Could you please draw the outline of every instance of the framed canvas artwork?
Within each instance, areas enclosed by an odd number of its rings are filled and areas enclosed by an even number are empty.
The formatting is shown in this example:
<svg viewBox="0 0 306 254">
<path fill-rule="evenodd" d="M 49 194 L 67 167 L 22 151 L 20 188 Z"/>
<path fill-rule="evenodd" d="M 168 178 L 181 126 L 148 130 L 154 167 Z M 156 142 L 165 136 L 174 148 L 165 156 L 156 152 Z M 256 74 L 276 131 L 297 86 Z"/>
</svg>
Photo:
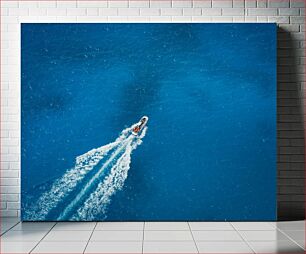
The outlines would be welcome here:
<svg viewBox="0 0 306 254">
<path fill-rule="evenodd" d="M 22 138 L 21 149 L 22 167 L 21 171 L 22 220 L 27 221 L 233 221 L 276 220 L 276 24 L 270 24 L 110 24 L 21 24 L 21 116 Z"/>
</svg>

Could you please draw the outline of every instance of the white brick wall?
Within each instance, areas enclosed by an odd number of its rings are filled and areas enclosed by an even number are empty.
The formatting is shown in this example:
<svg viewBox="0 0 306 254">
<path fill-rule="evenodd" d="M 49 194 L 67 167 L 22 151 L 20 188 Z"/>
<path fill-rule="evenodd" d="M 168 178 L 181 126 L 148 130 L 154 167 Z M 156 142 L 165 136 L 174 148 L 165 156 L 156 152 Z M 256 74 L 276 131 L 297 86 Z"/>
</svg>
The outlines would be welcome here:
<svg viewBox="0 0 306 254">
<path fill-rule="evenodd" d="M 303 200 L 304 190 L 304 150 L 302 113 L 300 109 L 302 100 L 304 100 L 305 63 L 305 44 L 304 40 L 305 26 L 305 0 L 172 0 L 138 0 L 64 1 L 15 1 L 1 0 L 1 7 L 1 138 L 1 216 L 19 216 L 20 194 L 20 30 L 19 23 L 24 22 L 275 22 L 279 24 L 280 30 L 278 34 L 278 192 L 279 216 L 288 218 L 303 214 L 304 204 Z"/>
</svg>

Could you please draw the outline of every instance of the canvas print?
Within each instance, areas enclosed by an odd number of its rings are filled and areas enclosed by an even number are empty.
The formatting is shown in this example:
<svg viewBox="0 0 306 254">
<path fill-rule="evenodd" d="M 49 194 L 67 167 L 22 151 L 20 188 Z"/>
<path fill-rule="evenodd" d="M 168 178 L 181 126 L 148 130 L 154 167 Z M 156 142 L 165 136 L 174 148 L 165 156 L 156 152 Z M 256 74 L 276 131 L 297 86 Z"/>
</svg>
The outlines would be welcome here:
<svg viewBox="0 0 306 254">
<path fill-rule="evenodd" d="M 22 221 L 227 221 L 275 220 L 276 214 L 276 24 L 98 24 L 21 24 L 21 78 L 22 112 L 21 174 Z"/>
</svg>

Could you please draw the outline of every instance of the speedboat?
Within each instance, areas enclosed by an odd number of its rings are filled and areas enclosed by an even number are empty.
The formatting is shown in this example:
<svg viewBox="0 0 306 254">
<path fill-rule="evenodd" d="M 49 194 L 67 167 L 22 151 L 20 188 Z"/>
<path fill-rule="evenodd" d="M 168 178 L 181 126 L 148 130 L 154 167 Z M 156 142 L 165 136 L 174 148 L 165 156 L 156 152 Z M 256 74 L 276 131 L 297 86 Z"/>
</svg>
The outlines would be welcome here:
<svg viewBox="0 0 306 254">
<path fill-rule="evenodd" d="M 134 128 L 133 127 L 132 134 L 136 136 L 137 136 L 145 126 L 146 125 L 148 121 L 148 117 L 147 116 L 143 116 Z"/>
</svg>

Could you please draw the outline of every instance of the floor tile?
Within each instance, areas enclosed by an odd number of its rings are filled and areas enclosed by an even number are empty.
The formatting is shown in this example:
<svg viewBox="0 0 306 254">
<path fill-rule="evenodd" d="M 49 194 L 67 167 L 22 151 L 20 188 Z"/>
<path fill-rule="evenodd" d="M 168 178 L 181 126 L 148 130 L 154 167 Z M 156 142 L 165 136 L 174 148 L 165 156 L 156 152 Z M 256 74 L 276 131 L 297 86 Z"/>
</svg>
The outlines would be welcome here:
<svg viewBox="0 0 306 254">
<path fill-rule="evenodd" d="M 260 231 L 267 230 L 275 230 L 275 226 L 274 228 L 270 223 L 266 222 L 233 222 L 231 223 L 236 230 L 262 230 Z"/>
<path fill-rule="evenodd" d="M 217 230 L 222 231 L 220 230 L 228 231 L 235 230 L 229 222 L 191 222 L 189 223 L 191 230 L 205 230 L 203 231 L 210 230 Z"/>
<path fill-rule="evenodd" d="M 17 231 L 47 231 L 51 229 L 55 224 L 54 222 L 21 222 L 23 223 L 19 223 L 10 230 Z"/>
<path fill-rule="evenodd" d="M 243 238 L 247 241 L 273 241 L 290 240 L 284 234 L 276 230 L 272 231 L 239 231 L 239 232 Z"/>
<path fill-rule="evenodd" d="M 43 240 L 44 241 L 52 242 L 50 241 L 59 242 L 63 242 L 67 241 L 69 242 L 88 241 L 92 232 L 93 231 L 55 231 L 51 230 Z"/>
<path fill-rule="evenodd" d="M 190 231 L 189 226 L 187 222 L 145 222 L 145 230 L 186 230 Z"/>
<path fill-rule="evenodd" d="M 139 242 L 89 242 L 89 243 L 86 249 L 85 253 L 142 253 L 142 243 L 141 241 Z"/>
<path fill-rule="evenodd" d="M 87 242 L 40 242 L 36 248 L 34 249 L 32 253 L 83 253 L 84 250 L 86 246 Z"/>
<path fill-rule="evenodd" d="M 64 231 L 83 230 L 88 231 L 93 230 L 96 224 L 96 222 L 58 222 L 54 227 L 52 230 L 57 231 Z"/>
<path fill-rule="evenodd" d="M 11 231 L 11 230 L 2 236 L 1 237 L 1 241 L 14 242 L 29 242 L 40 241 L 47 233 L 48 232 L 32 231 Z"/>
<path fill-rule="evenodd" d="M 252 242 L 248 242 L 253 249 L 254 249 L 256 253 L 284 253 L 288 254 L 301 253 L 305 253 L 303 252 L 305 251 L 291 241 L 268 241 L 258 242 L 254 242 L 250 241 Z"/>
<path fill-rule="evenodd" d="M 300 231 L 295 230 L 291 231 L 282 231 L 283 233 L 287 235 L 294 240 L 305 240 L 305 231 Z"/>
<path fill-rule="evenodd" d="M 19 222 L 4 222 L 6 223 L 1 223 L 0 227 L 1 231 L 1 234 L 9 230 L 15 226 L 19 224 Z"/>
<path fill-rule="evenodd" d="M 289 237 L 303 248 L 305 249 L 305 231 L 293 230 L 291 231 L 282 231 L 285 235 L 289 236 Z"/>
<path fill-rule="evenodd" d="M 27 253 L 31 251 L 35 246 L 37 244 L 36 240 L 35 242 L 1 242 L 1 249 L 0 253 Z"/>
<path fill-rule="evenodd" d="M 236 231 L 192 231 L 193 236 L 196 241 L 242 241 L 242 239 Z"/>
<path fill-rule="evenodd" d="M 143 251 L 143 253 L 191 253 L 197 253 L 196 244 L 192 241 L 179 242 L 175 241 L 176 242 L 144 242 Z"/>
<path fill-rule="evenodd" d="M 206 242 L 198 242 L 196 243 L 200 253 L 253 253 L 252 249 L 244 242 L 243 241 L 239 242 L 208 242 L 204 241 Z"/>
<path fill-rule="evenodd" d="M 276 227 L 282 230 L 305 230 L 305 221 L 301 220 L 303 221 L 291 221 L 277 222 L 275 223 Z"/>
<path fill-rule="evenodd" d="M 162 230 L 164 231 L 145 231 L 144 234 L 144 240 L 147 241 L 193 241 L 193 239 L 190 231 L 168 231 Z"/>
<path fill-rule="evenodd" d="M 133 230 L 142 231 L 144 226 L 144 222 L 98 222 L 97 226 L 96 226 L 95 230 Z"/>
<path fill-rule="evenodd" d="M 143 239 L 143 231 L 94 231 L 90 240 L 91 241 L 98 241 L 96 242 L 103 241 L 142 241 Z"/>
</svg>

